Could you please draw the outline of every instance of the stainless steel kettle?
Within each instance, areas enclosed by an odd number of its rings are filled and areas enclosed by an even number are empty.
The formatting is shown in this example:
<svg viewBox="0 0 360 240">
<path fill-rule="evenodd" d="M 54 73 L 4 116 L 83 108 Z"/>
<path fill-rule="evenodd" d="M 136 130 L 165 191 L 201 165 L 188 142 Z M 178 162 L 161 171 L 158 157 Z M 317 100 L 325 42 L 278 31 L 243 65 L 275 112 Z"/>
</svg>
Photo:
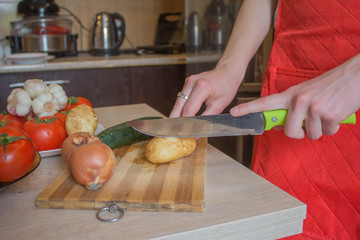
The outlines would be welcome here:
<svg viewBox="0 0 360 240">
<path fill-rule="evenodd" d="M 118 50 L 122 43 L 124 39 L 125 35 L 125 22 L 123 17 L 117 13 L 113 13 L 101 12 L 96 15 L 96 18 L 93 26 L 92 37 L 92 54 L 96 56 L 103 56 L 118 55 L 120 51 Z"/>
</svg>

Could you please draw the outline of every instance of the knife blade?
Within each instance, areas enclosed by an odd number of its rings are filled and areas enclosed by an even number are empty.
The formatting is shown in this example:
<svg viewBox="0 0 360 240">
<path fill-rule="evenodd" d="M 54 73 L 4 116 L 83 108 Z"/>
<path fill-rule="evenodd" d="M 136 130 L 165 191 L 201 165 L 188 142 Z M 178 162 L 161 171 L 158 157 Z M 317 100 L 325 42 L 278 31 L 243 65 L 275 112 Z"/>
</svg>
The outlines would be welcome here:
<svg viewBox="0 0 360 240">
<path fill-rule="evenodd" d="M 269 130 L 278 125 L 284 125 L 286 120 L 287 110 L 279 109 L 281 110 L 263 111 L 265 112 L 252 113 L 242 116 L 234 117 L 229 114 L 209 115 L 202 116 L 184 117 L 165 119 L 135 120 L 127 122 L 133 128 L 138 131 L 151 136 L 164 137 L 178 137 L 182 138 L 191 137 L 211 137 L 230 136 L 253 135 L 261 135 L 265 130 Z M 356 119 L 355 114 L 353 114 L 341 123 L 356 124 Z"/>
</svg>

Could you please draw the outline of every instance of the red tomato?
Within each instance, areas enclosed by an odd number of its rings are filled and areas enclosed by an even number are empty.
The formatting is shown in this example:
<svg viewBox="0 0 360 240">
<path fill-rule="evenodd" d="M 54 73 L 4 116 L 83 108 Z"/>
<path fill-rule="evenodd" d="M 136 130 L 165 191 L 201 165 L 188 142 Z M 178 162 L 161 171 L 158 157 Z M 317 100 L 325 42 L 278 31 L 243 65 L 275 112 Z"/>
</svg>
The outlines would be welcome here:
<svg viewBox="0 0 360 240">
<path fill-rule="evenodd" d="M 6 113 L 0 115 L 0 127 L 4 127 L 4 126 L 21 128 L 22 130 L 23 126 L 23 125 L 26 121 L 27 120 L 23 117 L 21 117 L 14 115 Z"/>
<path fill-rule="evenodd" d="M 8 182 L 16 180 L 22 177 L 28 172 L 32 165 L 34 161 L 36 153 L 35 147 L 29 136 L 22 130 L 14 127 L 2 127 L 0 130 L 0 182 Z"/>
<path fill-rule="evenodd" d="M 54 115 L 54 117 L 59 119 L 65 124 L 67 116 L 69 112 L 69 110 L 65 110 L 67 109 L 60 111 Z"/>
<path fill-rule="evenodd" d="M 87 106 L 93 107 L 89 100 L 83 97 L 68 97 L 68 101 L 67 104 L 63 110 L 69 110 L 69 111 L 73 108 L 79 105 L 84 104 L 89 105 Z"/>
<path fill-rule="evenodd" d="M 24 131 L 30 136 L 36 147 L 37 151 L 42 151 L 56 149 L 61 148 L 63 142 L 67 136 L 65 126 L 59 119 L 52 117 L 44 117 L 40 118 L 33 118 L 27 121 L 24 125 Z"/>
</svg>

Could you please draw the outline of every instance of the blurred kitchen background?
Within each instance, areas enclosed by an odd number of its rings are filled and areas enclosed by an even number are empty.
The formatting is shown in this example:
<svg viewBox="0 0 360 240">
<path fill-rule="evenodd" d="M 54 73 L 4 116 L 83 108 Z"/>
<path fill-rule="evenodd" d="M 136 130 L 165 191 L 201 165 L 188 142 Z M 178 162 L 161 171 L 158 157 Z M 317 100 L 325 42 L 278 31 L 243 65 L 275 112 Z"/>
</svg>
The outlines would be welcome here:
<svg viewBox="0 0 360 240">
<path fill-rule="evenodd" d="M 126 35 L 133 43 L 136 46 L 153 44 L 156 26 L 158 19 L 160 13 L 173 12 L 184 12 L 185 4 L 183 0 L 133 0 L 56 0 L 55 2 L 60 8 L 59 15 L 63 15 L 74 21 L 72 32 L 83 35 L 78 39 L 78 44 L 79 50 L 89 50 L 91 47 L 91 33 L 81 28 L 74 18 L 64 8 L 70 10 L 81 22 L 87 29 L 91 30 L 97 13 L 103 11 L 111 13 L 117 12 L 124 17 L 126 24 Z M 17 7 L 20 0 L 0 0 L 0 37 L 1 39 L 12 33 L 11 32 L 10 22 L 19 20 L 23 17 L 17 15 Z M 127 48 L 131 47 L 126 40 L 120 48 Z"/>
<path fill-rule="evenodd" d="M 183 14 L 175 21 L 178 21 L 177 28 L 184 31 L 183 39 L 177 41 L 183 41 L 187 46 L 186 50 L 190 53 L 198 53 L 204 51 L 221 50 L 225 47 L 231 32 L 232 26 L 242 2 L 242 0 L 165 0 L 84 0 L 46 0 L 47 3 L 56 4 L 59 8 L 57 15 L 72 20 L 72 26 L 71 33 L 78 34 L 77 45 L 78 52 L 86 51 L 90 51 L 92 47 L 92 31 L 96 16 L 99 12 L 118 13 L 124 18 L 126 27 L 125 34 L 125 38 L 119 49 L 127 49 L 142 46 L 150 46 L 155 44 L 158 24 L 160 15 L 178 13 Z M 26 0 L 22 1 L 18 0 L 0 0 L 0 39 L 4 40 L 8 36 L 13 34 L 13 30 L 10 23 L 22 20 L 24 15 L 17 12 L 19 2 L 38 2 L 35 0 Z M 7 44 L 3 42 L 2 45 Z"/>
<path fill-rule="evenodd" d="M 118 55 L 123 59 L 125 54 L 139 55 L 162 54 L 166 55 L 173 54 L 186 61 L 184 67 L 179 63 L 175 72 L 181 72 L 182 76 L 178 76 L 179 82 L 164 89 L 164 95 L 174 95 L 185 79 L 189 75 L 212 69 L 220 57 L 227 43 L 234 22 L 243 0 L 22 0 L 0 0 L 0 37 L 3 56 L 18 52 L 47 52 L 56 56 L 56 62 L 61 62 L 61 57 L 77 56 L 75 60 L 81 62 L 84 56 L 97 56 Z M 47 48 L 46 44 L 40 47 L 32 45 L 28 46 L 14 47 L 14 36 L 21 36 L 22 42 L 27 36 L 31 41 L 35 40 L 34 28 L 27 20 L 31 18 L 39 19 L 43 18 L 42 14 L 60 17 L 60 25 L 70 20 L 71 25 L 65 25 L 76 39 L 55 47 L 55 51 Z M 260 48 L 250 63 L 244 80 L 231 106 L 255 99 L 259 96 L 263 77 L 272 41 L 272 32 L 271 30 Z M 94 51 L 99 49 L 98 42 L 94 43 L 96 36 L 95 31 L 99 31 L 94 24 L 102 12 L 106 12 L 104 19 L 113 16 L 114 12 L 122 17 L 125 28 L 117 32 L 117 36 L 123 38 L 119 44 L 109 49 L 103 49 L 106 44 L 100 42 L 100 51 Z M 209 142 L 232 157 L 241 161 L 244 165 L 249 166 L 251 157 L 253 138 L 249 136 L 241 137 L 213 138 Z M 148 92 L 144 85 L 145 90 L 136 92 L 139 96 L 133 102 L 124 90 L 124 96 L 127 100 L 110 101 L 106 102 L 102 99 L 97 103 L 94 96 L 95 107 L 111 103 L 119 104 L 145 101 L 166 115 L 169 114 L 173 101 L 158 99 L 159 105 L 151 98 L 143 95 Z M 6 68 L 12 64 L 4 61 L 0 75 L 0 83 L 15 82 L 34 73 L 28 73 L 30 68 L 16 68 L 20 71 L 12 74 L 12 68 Z M 51 73 L 38 69 L 38 73 L 52 77 L 74 77 L 86 73 L 82 70 L 60 71 Z M 46 2 L 45 7 L 34 13 L 28 13 L 34 4 L 42 4 Z M 142 68 L 130 68 L 134 72 L 139 70 L 142 76 L 144 69 L 155 73 L 160 71 L 146 66 Z M 112 71 L 122 71 L 126 69 L 121 67 L 117 70 L 107 68 L 100 70 L 116 79 Z M 46 34 L 44 42 L 50 44 L 51 36 Z M 3 107 L 6 96 L 2 93 L 0 105 Z M 18 30 L 18 26 L 29 28 L 25 31 Z M 125 72 L 123 79 L 128 78 L 129 74 Z M 22 4 L 20 15 L 18 7 Z M 70 92 L 76 91 L 68 87 Z M 168 84 L 165 78 L 162 82 Z M 32 5 L 28 10 L 27 4 Z M 71 49 L 67 48 L 71 42 Z M 45 29 L 50 32 L 50 27 Z"/>
</svg>

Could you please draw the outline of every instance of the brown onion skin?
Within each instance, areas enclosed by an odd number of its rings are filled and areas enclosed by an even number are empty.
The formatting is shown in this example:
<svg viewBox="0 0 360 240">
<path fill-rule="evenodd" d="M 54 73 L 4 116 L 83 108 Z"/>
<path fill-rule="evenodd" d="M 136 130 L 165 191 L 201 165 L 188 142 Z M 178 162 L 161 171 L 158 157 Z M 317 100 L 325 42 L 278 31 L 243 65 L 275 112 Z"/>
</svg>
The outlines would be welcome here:
<svg viewBox="0 0 360 240">
<path fill-rule="evenodd" d="M 61 156 L 64 161 L 68 164 L 70 162 L 72 153 L 82 145 L 94 142 L 101 142 L 101 140 L 96 136 L 87 132 L 77 132 L 67 137 L 64 141 L 62 145 L 61 152 Z"/>
<path fill-rule="evenodd" d="M 70 164 L 71 173 L 77 182 L 85 186 L 86 189 L 91 190 L 96 190 L 105 184 L 109 179 L 111 177 L 116 166 L 116 158 L 113 152 L 106 144 L 99 142 L 95 142 L 80 146 L 72 155 L 72 158 Z"/>
</svg>

